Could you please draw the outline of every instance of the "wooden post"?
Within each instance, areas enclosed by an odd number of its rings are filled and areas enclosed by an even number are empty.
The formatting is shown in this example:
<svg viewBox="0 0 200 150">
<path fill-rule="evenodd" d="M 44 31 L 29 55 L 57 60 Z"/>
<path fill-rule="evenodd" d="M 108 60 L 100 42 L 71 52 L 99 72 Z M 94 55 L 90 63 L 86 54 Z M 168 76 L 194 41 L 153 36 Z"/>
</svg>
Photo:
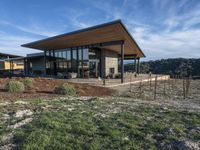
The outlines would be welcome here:
<svg viewBox="0 0 200 150">
<path fill-rule="evenodd" d="M 185 81 L 187 81 L 186 84 L 186 98 L 188 95 L 191 81 L 190 77 L 191 78 L 190 76 L 186 78 L 188 79 Z"/>
<path fill-rule="evenodd" d="M 149 74 L 150 78 L 150 90 L 151 92 L 152 81 L 151 77 L 151 73 Z"/>
<path fill-rule="evenodd" d="M 142 94 L 142 81 L 141 79 L 139 86 L 139 88 L 140 92 L 139 90 L 140 94 L 140 98 Z"/>
<path fill-rule="evenodd" d="M 132 90 L 132 83 L 131 85 L 132 79 L 132 74 L 134 73 L 131 73 L 130 78 L 130 93 Z"/>
<path fill-rule="evenodd" d="M 175 75 L 175 85 L 177 81 L 177 75 Z"/>
<path fill-rule="evenodd" d="M 154 100 L 156 100 L 157 88 L 157 76 L 156 74 L 155 80 L 154 93 Z"/>
<path fill-rule="evenodd" d="M 103 84 L 105 87 L 106 84 L 105 77 L 103 80 Z"/>
<path fill-rule="evenodd" d="M 163 90 L 165 96 L 166 94 L 166 77 L 165 75 L 164 84 L 164 92 Z"/>
<path fill-rule="evenodd" d="M 186 79 L 182 78 L 183 84 L 183 97 L 185 100 L 186 96 L 185 91 L 186 93 L 185 88 L 185 80 Z"/>
</svg>

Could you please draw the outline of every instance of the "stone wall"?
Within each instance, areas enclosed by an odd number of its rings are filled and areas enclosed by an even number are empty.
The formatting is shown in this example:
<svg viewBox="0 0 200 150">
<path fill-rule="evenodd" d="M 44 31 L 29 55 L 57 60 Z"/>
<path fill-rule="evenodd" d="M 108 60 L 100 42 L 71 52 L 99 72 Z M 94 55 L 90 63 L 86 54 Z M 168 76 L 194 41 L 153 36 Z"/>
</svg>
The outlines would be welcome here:
<svg viewBox="0 0 200 150">
<path fill-rule="evenodd" d="M 118 72 L 118 54 L 112 51 L 106 50 L 107 49 L 102 49 L 101 59 L 102 71 L 101 73 L 103 77 L 108 76 L 111 70 L 111 68 L 114 69 L 114 74 L 117 74 Z"/>
</svg>

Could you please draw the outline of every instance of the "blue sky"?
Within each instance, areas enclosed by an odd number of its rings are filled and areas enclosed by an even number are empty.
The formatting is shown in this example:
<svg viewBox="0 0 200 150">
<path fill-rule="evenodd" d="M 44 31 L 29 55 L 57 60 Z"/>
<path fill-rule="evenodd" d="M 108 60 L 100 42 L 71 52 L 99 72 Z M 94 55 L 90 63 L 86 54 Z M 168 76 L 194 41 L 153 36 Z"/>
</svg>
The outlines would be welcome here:
<svg viewBox="0 0 200 150">
<path fill-rule="evenodd" d="M 119 19 L 121 19 L 146 55 L 147 56 L 146 60 L 155 59 L 180 57 L 191 58 L 200 58 L 200 0 L 72 0 L 0 0 L 0 52 L 11 53 L 21 55 L 25 55 L 28 53 L 39 52 L 35 50 L 20 47 L 21 44 L 68 32 Z"/>
</svg>

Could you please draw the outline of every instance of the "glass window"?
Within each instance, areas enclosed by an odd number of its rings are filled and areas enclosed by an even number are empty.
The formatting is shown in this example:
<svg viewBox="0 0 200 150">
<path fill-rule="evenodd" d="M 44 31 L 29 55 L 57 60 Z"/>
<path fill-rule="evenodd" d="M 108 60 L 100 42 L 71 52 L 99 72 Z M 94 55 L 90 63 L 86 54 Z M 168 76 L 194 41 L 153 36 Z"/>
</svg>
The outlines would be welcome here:
<svg viewBox="0 0 200 150">
<path fill-rule="evenodd" d="M 51 50 L 51 54 L 50 54 L 53 58 L 53 50 Z"/>
<path fill-rule="evenodd" d="M 44 51 L 46 52 L 46 56 L 49 56 L 49 51 Z"/>
<path fill-rule="evenodd" d="M 55 57 L 58 58 L 59 56 L 59 52 L 57 51 L 55 51 Z"/>
<path fill-rule="evenodd" d="M 77 60 L 77 50 L 75 49 L 71 52 L 73 53 L 72 58 L 73 60 Z"/>
<path fill-rule="evenodd" d="M 83 49 L 83 60 L 89 60 L 89 53 L 88 49 Z"/>
<path fill-rule="evenodd" d="M 71 60 L 71 50 L 67 50 L 67 60 Z"/>
<path fill-rule="evenodd" d="M 63 52 L 63 58 L 67 59 L 65 58 L 67 58 L 67 53 L 65 49 Z"/>
<path fill-rule="evenodd" d="M 58 57 L 61 58 L 62 58 L 62 51 L 59 51 L 58 53 Z"/>
<path fill-rule="evenodd" d="M 78 52 L 78 57 L 80 58 L 78 58 L 80 62 L 82 59 L 82 49 L 79 49 Z"/>
</svg>

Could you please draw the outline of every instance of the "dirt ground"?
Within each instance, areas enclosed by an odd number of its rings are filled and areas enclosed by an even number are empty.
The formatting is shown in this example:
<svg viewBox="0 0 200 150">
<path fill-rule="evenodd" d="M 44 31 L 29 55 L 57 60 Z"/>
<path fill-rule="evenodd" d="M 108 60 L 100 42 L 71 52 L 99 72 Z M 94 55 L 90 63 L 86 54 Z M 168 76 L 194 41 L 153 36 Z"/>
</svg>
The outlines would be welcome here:
<svg viewBox="0 0 200 150">
<path fill-rule="evenodd" d="M 45 98 L 52 98 L 61 96 L 53 93 L 54 87 L 62 84 L 67 82 L 75 87 L 78 96 L 111 96 L 115 94 L 115 90 L 110 89 L 102 87 L 98 87 L 86 84 L 74 83 L 70 83 L 66 80 L 47 79 L 45 78 L 33 78 L 33 87 L 29 89 L 26 89 L 26 91 L 22 93 L 10 93 L 6 91 L 5 90 L 4 88 L 6 84 L 12 79 L 7 78 L 1 78 L 0 81 L 0 101 L 2 100 L 11 101 L 15 101 L 19 99 L 26 99 Z M 21 78 L 12 78 L 13 81 L 14 80 L 24 80 Z"/>
</svg>

